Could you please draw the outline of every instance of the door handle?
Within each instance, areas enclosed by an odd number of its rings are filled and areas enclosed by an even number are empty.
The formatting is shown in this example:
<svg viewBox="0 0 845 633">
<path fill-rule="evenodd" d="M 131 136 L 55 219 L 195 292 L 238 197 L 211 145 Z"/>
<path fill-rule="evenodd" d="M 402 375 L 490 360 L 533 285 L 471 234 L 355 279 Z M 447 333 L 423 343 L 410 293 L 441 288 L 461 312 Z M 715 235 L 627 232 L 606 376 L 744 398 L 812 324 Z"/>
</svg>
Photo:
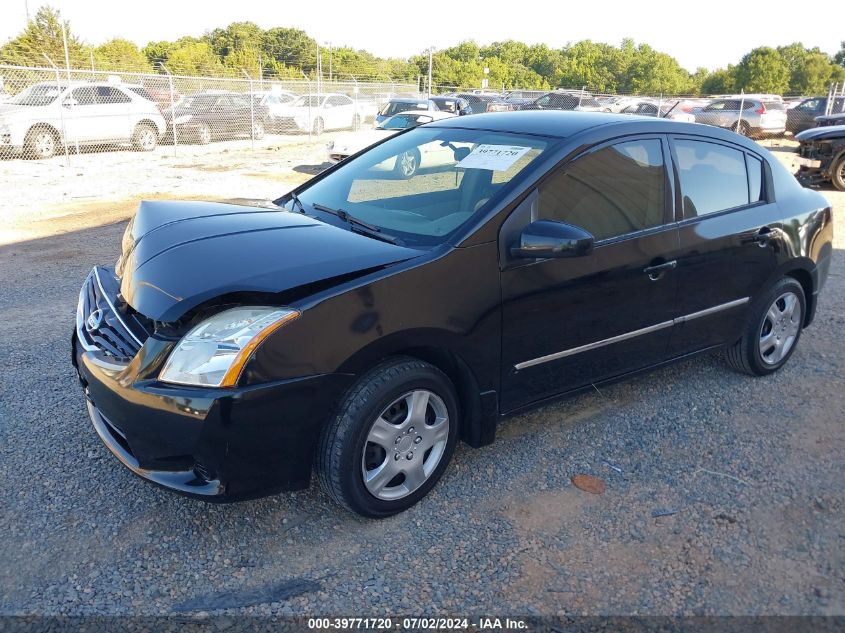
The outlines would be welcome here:
<svg viewBox="0 0 845 633">
<path fill-rule="evenodd" d="M 656 281 L 662 278 L 663 275 L 668 271 L 677 268 L 677 260 L 673 260 L 660 264 L 647 267 L 642 272 L 647 275 L 652 281 Z"/>
</svg>

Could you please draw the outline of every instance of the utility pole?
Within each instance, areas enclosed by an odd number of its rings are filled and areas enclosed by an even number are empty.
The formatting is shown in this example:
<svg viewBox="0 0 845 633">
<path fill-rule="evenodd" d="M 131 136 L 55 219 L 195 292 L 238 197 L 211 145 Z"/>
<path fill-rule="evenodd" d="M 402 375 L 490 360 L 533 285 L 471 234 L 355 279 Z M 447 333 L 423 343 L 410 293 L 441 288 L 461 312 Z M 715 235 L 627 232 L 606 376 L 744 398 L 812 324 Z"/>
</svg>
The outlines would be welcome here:
<svg viewBox="0 0 845 633">
<path fill-rule="evenodd" d="M 434 48 L 430 47 L 428 52 L 429 52 L 428 78 L 428 89 L 427 93 L 429 98 L 431 98 L 432 90 L 432 74 L 433 56 L 433 52 Z"/>
<path fill-rule="evenodd" d="M 333 47 L 332 42 L 329 42 L 329 50 L 330 54 L 329 63 L 330 61 L 329 68 L 329 81 L 331 82 L 333 78 L 333 65 L 332 67 L 333 59 Z"/>
<path fill-rule="evenodd" d="M 28 0 L 24 0 L 25 7 L 26 19 L 27 25 L 29 25 L 30 21 L 30 15 L 28 5 Z"/>
</svg>

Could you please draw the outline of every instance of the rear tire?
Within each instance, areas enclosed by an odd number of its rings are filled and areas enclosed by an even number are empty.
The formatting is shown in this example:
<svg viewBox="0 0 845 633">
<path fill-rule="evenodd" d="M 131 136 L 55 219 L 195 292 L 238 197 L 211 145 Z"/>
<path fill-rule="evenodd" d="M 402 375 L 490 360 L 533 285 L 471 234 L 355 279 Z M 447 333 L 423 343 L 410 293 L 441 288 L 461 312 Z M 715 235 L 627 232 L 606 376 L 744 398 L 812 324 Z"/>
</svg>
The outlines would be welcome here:
<svg viewBox="0 0 845 633">
<path fill-rule="evenodd" d="M 845 155 L 842 155 L 838 160 L 831 170 L 831 182 L 836 189 L 840 191 L 845 191 Z"/>
<path fill-rule="evenodd" d="M 398 357 L 384 362 L 365 374 L 346 395 L 322 433 L 317 460 L 317 471 L 321 486 L 336 502 L 363 516 L 377 518 L 391 516 L 412 506 L 425 496 L 437 482 L 446 468 L 457 443 L 459 407 L 454 387 L 446 375 L 428 363 L 410 357 Z"/>
<path fill-rule="evenodd" d="M 152 151 L 158 146 L 158 132 L 155 127 L 148 123 L 139 123 L 134 130 L 132 140 L 133 147 L 138 151 Z"/>
<path fill-rule="evenodd" d="M 27 134 L 24 143 L 24 157 L 34 159 L 48 159 L 54 157 L 60 142 L 57 134 L 49 128 L 40 127 L 30 130 Z"/>
<path fill-rule="evenodd" d="M 775 284 L 755 301 L 749 311 L 749 314 L 742 337 L 727 350 L 727 359 L 730 366 L 737 371 L 751 375 L 762 376 L 775 372 L 785 364 L 794 352 L 800 339 L 807 307 L 802 286 L 792 277 L 784 277 Z"/>
<path fill-rule="evenodd" d="M 730 129 L 734 132 L 743 136 L 750 137 L 750 127 L 746 121 L 742 121 L 733 124 Z"/>
</svg>

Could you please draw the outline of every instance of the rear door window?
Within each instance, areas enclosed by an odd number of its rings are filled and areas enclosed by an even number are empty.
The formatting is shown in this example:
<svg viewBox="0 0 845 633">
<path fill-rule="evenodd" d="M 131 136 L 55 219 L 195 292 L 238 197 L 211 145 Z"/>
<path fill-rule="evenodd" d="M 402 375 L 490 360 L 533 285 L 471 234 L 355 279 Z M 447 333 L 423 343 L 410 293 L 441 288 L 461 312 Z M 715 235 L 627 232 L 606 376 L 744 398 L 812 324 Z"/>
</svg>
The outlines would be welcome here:
<svg viewBox="0 0 845 633">
<path fill-rule="evenodd" d="M 709 142 L 683 139 L 674 139 L 674 146 L 680 183 L 684 218 L 697 217 L 749 204 L 749 184 L 744 152 L 727 146 Z"/>
<path fill-rule="evenodd" d="M 98 102 L 101 104 L 119 104 L 128 103 L 131 101 L 130 97 L 118 89 L 108 86 L 98 86 L 96 89 Z"/>
</svg>

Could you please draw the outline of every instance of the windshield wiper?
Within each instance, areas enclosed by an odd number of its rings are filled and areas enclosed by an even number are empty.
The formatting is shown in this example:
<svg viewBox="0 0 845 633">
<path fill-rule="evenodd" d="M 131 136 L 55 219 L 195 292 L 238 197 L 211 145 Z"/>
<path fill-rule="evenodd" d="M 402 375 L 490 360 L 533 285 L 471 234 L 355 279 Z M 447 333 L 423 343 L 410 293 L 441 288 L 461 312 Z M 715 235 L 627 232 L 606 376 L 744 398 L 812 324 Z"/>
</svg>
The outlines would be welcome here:
<svg viewBox="0 0 845 633">
<path fill-rule="evenodd" d="M 310 205 L 316 210 L 325 212 L 336 216 L 348 224 L 351 229 L 377 239 L 393 244 L 399 244 L 400 240 L 396 237 L 383 232 L 381 228 L 354 217 L 342 209 L 334 209 L 315 202 Z"/>
</svg>

